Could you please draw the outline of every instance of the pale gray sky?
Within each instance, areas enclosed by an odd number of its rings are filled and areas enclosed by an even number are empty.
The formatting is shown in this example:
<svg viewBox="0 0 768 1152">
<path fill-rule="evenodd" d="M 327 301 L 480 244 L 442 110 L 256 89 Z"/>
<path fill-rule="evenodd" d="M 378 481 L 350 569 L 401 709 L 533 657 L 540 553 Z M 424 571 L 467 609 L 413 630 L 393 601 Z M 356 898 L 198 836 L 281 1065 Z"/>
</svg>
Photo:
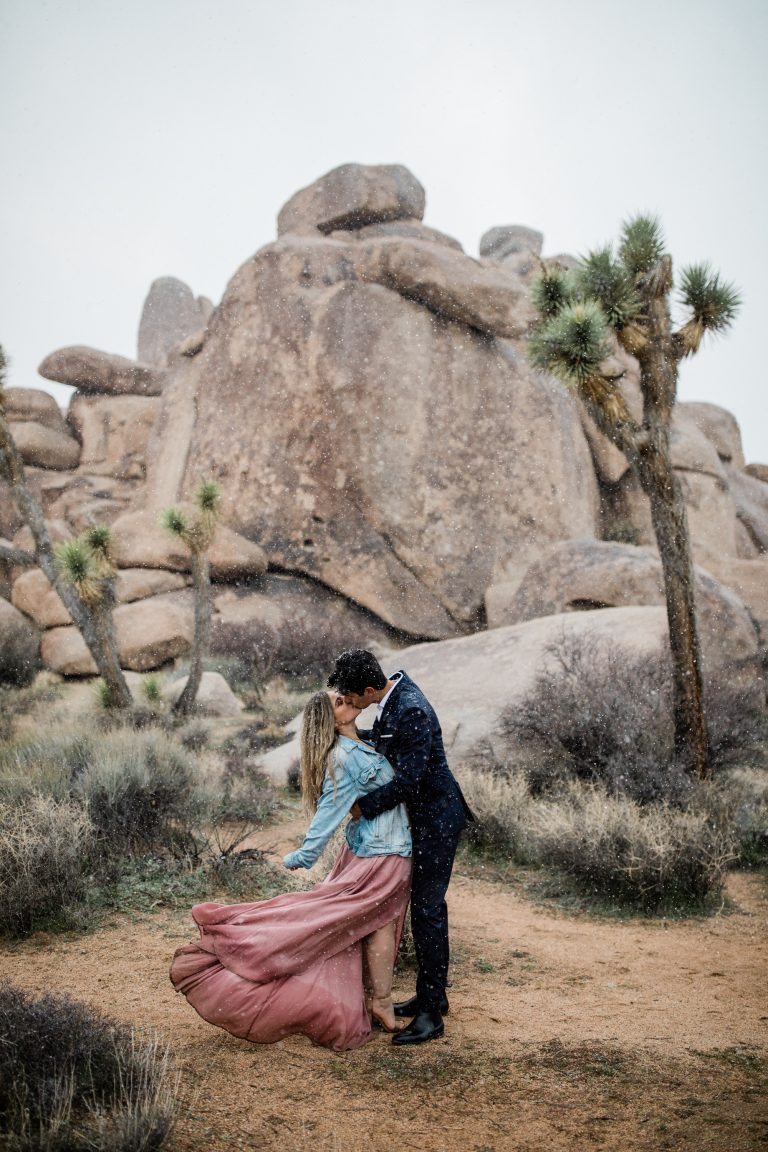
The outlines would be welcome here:
<svg viewBox="0 0 768 1152">
<path fill-rule="evenodd" d="M 681 397 L 721 403 L 741 422 L 747 459 L 768 461 L 763 342 L 768 314 L 766 206 L 768 3 L 758 0 L 254 0 L 0 0 L 0 137 L 3 159 L 0 336 L 12 361 L 9 384 L 50 388 L 62 402 L 70 390 L 41 381 L 35 370 L 45 354 L 65 344 L 83 343 L 133 357 L 140 310 L 150 282 L 159 275 L 176 275 L 216 302 L 237 266 L 274 236 L 277 210 L 298 189 L 341 162 L 406 163 L 427 188 L 426 222 L 455 236 L 475 255 L 480 235 L 494 224 L 523 223 L 545 232 L 545 252 L 583 252 L 615 236 L 623 217 L 641 210 L 659 212 L 676 264 L 708 259 L 743 291 L 744 309 L 729 337 L 706 347 L 682 372 Z"/>
</svg>

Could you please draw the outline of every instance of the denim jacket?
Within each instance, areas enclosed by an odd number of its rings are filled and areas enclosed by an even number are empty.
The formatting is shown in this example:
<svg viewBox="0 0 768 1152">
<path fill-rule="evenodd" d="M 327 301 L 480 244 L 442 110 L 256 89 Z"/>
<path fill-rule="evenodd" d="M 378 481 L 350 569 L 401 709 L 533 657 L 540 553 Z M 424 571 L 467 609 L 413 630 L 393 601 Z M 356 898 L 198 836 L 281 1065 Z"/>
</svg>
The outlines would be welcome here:
<svg viewBox="0 0 768 1152">
<path fill-rule="evenodd" d="M 283 862 L 289 868 L 311 868 L 316 861 L 358 797 L 376 789 L 392 780 L 394 773 L 389 761 L 377 752 L 345 736 L 339 736 L 333 751 L 335 782 L 326 774 L 316 812 L 301 847 L 285 856 Z M 351 853 L 363 857 L 385 855 L 411 856 L 412 847 L 410 830 L 405 806 L 401 804 L 370 819 L 351 820 L 346 829 L 346 841 Z"/>
</svg>

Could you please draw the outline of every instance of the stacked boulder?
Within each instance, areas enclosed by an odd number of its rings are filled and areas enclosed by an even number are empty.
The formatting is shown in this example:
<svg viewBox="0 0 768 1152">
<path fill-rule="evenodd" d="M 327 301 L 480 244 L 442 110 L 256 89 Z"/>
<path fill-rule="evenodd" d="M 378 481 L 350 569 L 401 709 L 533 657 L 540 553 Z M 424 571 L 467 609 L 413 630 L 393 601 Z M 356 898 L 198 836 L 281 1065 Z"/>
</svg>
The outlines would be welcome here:
<svg viewBox="0 0 768 1152">
<path fill-rule="evenodd" d="M 47 516 L 60 535 L 74 534 L 96 520 L 112 524 L 120 572 L 116 616 L 121 653 L 127 667 L 144 669 L 183 653 L 189 645 L 191 613 L 186 550 L 157 526 L 161 509 L 190 499 L 202 476 L 213 477 L 223 492 L 224 524 L 213 547 L 214 641 L 222 651 L 252 643 L 259 629 L 300 619 L 317 632 L 338 619 L 361 642 L 444 641 L 486 628 L 516 627 L 551 613 L 643 606 L 656 612 L 663 599 L 648 506 L 623 455 L 598 431 L 577 399 L 553 378 L 530 369 L 523 340 L 533 315 L 528 290 L 542 259 L 543 235 L 525 226 L 494 227 L 482 237 L 478 259 L 466 255 L 456 240 L 424 224 L 425 189 L 402 165 L 337 168 L 292 197 L 279 213 L 276 238 L 237 270 L 217 308 L 172 277 L 154 281 L 142 312 L 137 361 L 81 347 L 61 349 L 42 362 L 42 376 L 76 387 L 65 425 L 51 398 L 34 400 L 47 415 L 30 422 L 59 436 L 71 456 L 26 458 Z M 738 674 L 755 663 L 757 624 L 768 636 L 768 475 L 764 465 L 745 466 L 738 428 L 732 415 L 711 404 L 677 405 L 672 454 L 687 502 L 709 651 L 718 647 L 717 616 L 732 626 L 728 660 Z M 38 572 L 16 573 L 12 602 L 43 628 L 43 660 L 67 674 L 87 674 L 92 668 L 58 599 Z M 640 402 L 638 365 L 617 348 L 627 402 L 636 410 Z M 19 525 L 0 492 L 0 530 L 10 537 Z M 155 646 L 140 642 L 141 632 L 156 631 Z"/>
</svg>

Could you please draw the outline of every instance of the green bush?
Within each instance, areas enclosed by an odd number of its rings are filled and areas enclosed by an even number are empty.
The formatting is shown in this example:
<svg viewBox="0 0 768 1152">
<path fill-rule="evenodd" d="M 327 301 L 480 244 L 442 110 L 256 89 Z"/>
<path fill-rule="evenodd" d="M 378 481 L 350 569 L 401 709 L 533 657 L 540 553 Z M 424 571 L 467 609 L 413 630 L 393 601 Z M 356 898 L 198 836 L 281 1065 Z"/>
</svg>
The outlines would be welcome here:
<svg viewBox="0 0 768 1152">
<path fill-rule="evenodd" d="M 6 982 L 0 986 L 0 1144 L 11 1152 L 152 1152 L 166 1146 L 177 1112 L 177 1078 L 171 1073 L 169 1051 L 156 1037 L 140 1038 L 129 1029 L 85 1005 L 64 997 L 48 995 L 36 1000 Z"/>
</svg>

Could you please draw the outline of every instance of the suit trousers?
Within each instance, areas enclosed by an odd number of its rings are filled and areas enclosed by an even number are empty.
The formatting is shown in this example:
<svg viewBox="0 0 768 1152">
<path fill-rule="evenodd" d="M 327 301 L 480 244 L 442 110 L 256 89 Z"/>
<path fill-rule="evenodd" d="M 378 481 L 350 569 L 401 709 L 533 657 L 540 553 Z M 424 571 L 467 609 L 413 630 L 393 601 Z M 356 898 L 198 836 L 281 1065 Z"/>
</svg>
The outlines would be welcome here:
<svg viewBox="0 0 768 1152">
<path fill-rule="evenodd" d="M 436 1010 L 446 990 L 449 964 L 448 910 L 445 898 L 461 833 L 465 825 L 465 818 L 462 812 L 460 817 L 445 820 L 425 834 L 414 833 L 411 902 L 411 922 L 418 969 L 416 992 L 420 1010 Z"/>
</svg>

